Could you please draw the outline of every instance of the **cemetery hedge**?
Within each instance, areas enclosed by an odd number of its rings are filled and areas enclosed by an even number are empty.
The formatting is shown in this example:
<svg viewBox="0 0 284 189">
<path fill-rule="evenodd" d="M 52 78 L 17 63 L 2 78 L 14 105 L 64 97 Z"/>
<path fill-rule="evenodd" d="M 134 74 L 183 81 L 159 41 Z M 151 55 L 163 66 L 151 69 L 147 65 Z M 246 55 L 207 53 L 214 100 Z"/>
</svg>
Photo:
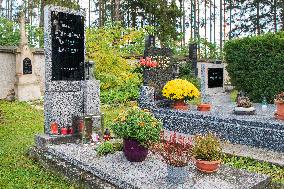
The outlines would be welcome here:
<svg viewBox="0 0 284 189">
<path fill-rule="evenodd" d="M 280 32 L 276 33 L 270 33 L 258 36 L 248 37 L 227 41 L 224 47 L 225 59 L 228 64 L 227 70 L 231 79 L 231 83 L 235 86 L 237 90 L 246 92 L 249 97 L 255 102 L 261 102 L 264 96 L 267 98 L 269 102 L 272 102 L 276 94 L 284 90 L 284 32 Z"/>
</svg>

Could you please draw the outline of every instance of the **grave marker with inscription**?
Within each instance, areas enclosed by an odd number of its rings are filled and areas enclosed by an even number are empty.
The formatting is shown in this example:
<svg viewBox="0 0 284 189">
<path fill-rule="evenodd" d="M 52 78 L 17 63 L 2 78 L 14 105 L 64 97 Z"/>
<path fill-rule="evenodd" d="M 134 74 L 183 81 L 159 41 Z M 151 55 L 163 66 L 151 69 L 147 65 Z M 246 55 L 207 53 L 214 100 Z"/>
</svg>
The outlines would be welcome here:
<svg viewBox="0 0 284 189">
<path fill-rule="evenodd" d="M 85 71 L 87 67 L 85 59 L 85 13 L 81 11 L 70 10 L 70 9 L 59 7 L 47 6 L 45 9 L 45 56 L 45 103 L 45 133 L 50 135 L 50 124 L 55 120 L 59 126 L 59 130 L 64 127 L 68 127 L 73 125 L 73 121 L 75 117 L 81 116 L 92 113 L 95 126 L 100 126 L 100 101 L 99 96 L 100 92 L 99 88 L 100 84 L 98 80 L 85 80 Z"/>
<path fill-rule="evenodd" d="M 27 58 L 26 57 L 23 61 L 23 72 L 24 76 L 26 74 L 32 74 L 32 66 L 31 59 Z"/>
</svg>

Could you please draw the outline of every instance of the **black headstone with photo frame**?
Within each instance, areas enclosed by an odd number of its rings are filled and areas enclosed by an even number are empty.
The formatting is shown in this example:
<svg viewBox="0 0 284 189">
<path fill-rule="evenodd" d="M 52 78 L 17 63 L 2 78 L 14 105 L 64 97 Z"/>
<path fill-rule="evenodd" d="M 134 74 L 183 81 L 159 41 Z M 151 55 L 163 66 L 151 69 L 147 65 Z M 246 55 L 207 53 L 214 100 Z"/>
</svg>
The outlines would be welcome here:
<svg viewBox="0 0 284 189">
<path fill-rule="evenodd" d="M 52 80 L 60 80 L 79 81 L 85 79 L 84 60 L 84 42 L 85 38 L 84 33 L 84 17 L 79 15 L 69 14 L 68 13 L 52 11 L 51 14 L 51 20 L 52 52 Z"/>
<path fill-rule="evenodd" d="M 224 87 L 223 86 L 223 81 L 224 75 L 223 77 L 224 71 L 224 69 L 222 68 L 208 68 L 208 88 Z"/>
<path fill-rule="evenodd" d="M 23 61 L 23 73 L 24 75 L 28 74 L 32 74 L 32 66 L 31 59 L 27 58 L 26 57 Z"/>
</svg>

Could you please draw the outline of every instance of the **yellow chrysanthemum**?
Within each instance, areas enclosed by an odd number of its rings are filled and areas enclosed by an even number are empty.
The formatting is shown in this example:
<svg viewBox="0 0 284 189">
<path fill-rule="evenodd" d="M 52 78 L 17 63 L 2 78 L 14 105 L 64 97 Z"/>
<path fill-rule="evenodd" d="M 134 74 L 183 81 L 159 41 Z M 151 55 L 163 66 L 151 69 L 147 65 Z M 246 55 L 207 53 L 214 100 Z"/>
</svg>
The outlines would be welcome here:
<svg viewBox="0 0 284 189">
<path fill-rule="evenodd" d="M 192 99 L 196 97 L 199 97 L 200 93 L 199 91 L 193 84 L 186 80 L 179 79 L 175 79 L 168 82 L 164 87 L 162 91 L 163 95 L 164 96 L 169 99 L 173 100 Z"/>
</svg>

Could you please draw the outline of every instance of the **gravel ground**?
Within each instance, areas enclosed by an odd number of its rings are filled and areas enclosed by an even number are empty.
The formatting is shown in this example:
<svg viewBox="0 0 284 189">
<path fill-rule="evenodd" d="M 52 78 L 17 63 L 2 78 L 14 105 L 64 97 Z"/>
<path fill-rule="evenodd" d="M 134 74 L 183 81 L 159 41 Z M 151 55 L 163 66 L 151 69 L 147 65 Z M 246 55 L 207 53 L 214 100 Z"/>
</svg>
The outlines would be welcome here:
<svg viewBox="0 0 284 189">
<path fill-rule="evenodd" d="M 74 144 L 66 144 L 64 145 L 56 145 L 48 147 L 48 151 L 58 157 L 70 162 L 75 165 L 80 167 L 87 171 L 89 171 L 100 178 L 105 180 L 121 188 L 158 189 L 190 189 L 238 189 L 259 188 L 263 188 L 262 186 L 266 185 L 270 178 L 264 175 L 255 174 L 240 170 L 235 169 L 222 165 L 219 171 L 214 174 L 202 174 L 197 171 L 191 163 L 187 168 L 187 174 L 188 172 L 187 181 L 183 184 L 177 184 L 168 182 L 167 177 L 167 165 L 161 161 L 155 156 L 151 154 L 148 157 L 145 162 L 137 163 L 132 163 L 126 160 L 122 152 L 119 152 L 101 157 L 97 157 L 93 146 L 86 146 Z"/>
</svg>

